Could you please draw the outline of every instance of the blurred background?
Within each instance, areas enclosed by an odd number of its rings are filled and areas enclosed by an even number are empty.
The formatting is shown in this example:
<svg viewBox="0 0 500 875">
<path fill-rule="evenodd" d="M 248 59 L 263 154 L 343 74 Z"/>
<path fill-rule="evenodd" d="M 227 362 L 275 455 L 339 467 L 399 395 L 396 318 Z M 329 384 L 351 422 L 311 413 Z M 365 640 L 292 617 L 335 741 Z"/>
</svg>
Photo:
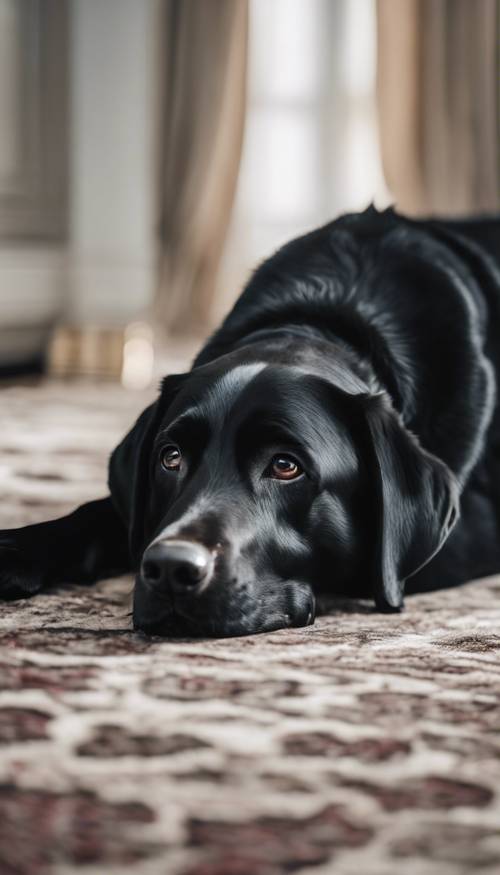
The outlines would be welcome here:
<svg viewBox="0 0 500 875">
<path fill-rule="evenodd" d="M 129 387 L 144 388 L 178 348 L 184 354 L 211 331 L 238 295 L 251 269 L 285 240 L 346 211 L 364 209 L 372 200 L 379 209 L 392 203 L 407 214 L 469 215 L 499 208 L 500 0 L 153 0 L 0 0 L 0 373 L 10 377 L 33 372 L 114 379 Z"/>
</svg>

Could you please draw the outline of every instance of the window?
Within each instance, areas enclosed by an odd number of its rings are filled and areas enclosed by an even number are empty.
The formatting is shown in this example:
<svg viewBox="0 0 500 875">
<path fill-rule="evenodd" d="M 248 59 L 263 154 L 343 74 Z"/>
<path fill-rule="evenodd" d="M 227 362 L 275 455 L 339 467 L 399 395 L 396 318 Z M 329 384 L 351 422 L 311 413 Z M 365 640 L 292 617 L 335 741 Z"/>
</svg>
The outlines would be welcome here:
<svg viewBox="0 0 500 875">
<path fill-rule="evenodd" d="M 333 218 L 341 212 L 363 209 L 374 199 L 380 207 L 388 203 L 378 153 L 375 104 L 375 0 L 250 0 L 249 83 L 246 128 L 239 182 L 232 223 L 221 273 L 218 317 L 227 309 L 239 292 L 251 269 L 286 240 Z"/>
</svg>

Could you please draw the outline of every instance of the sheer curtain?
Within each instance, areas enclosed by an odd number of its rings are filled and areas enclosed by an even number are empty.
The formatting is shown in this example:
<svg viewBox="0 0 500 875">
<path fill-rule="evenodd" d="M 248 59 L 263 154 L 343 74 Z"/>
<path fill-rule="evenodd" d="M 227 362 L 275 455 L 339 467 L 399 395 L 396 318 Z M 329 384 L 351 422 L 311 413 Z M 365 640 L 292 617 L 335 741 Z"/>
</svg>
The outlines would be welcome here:
<svg viewBox="0 0 500 875">
<path fill-rule="evenodd" d="M 378 0 L 378 97 L 382 156 L 386 180 L 399 208 L 410 213 L 468 214 L 498 210 L 500 203 L 500 78 L 499 55 L 500 29 L 500 1 L 493 0 Z"/>
<path fill-rule="evenodd" d="M 226 235 L 238 173 L 246 107 L 246 71 L 248 28 L 248 0 L 167 0 L 165 7 L 166 32 L 162 130 L 160 154 L 161 201 L 160 212 L 161 263 L 157 313 L 164 326 L 171 332 L 197 331 L 205 329 L 214 293 L 216 275 Z"/>
</svg>

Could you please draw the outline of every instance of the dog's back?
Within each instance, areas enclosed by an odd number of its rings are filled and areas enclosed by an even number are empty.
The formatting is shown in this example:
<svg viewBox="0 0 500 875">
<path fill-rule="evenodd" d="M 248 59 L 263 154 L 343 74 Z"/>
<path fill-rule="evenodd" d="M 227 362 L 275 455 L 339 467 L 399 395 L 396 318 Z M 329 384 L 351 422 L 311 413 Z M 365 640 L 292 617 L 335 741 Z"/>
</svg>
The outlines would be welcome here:
<svg viewBox="0 0 500 875">
<path fill-rule="evenodd" d="M 423 446 L 447 463 L 462 484 L 461 519 L 445 547 L 425 569 L 409 581 L 409 591 L 450 584 L 500 570 L 500 411 L 497 401 L 497 385 L 500 378 L 500 218 L 419 221 L 405 218 L 390 210 L 380 213 L 371 207 L 363 213 L 347 215 L 287 244 L 258 268 L 230 314 L 199 355 L 195 364 L 204 363 L 279 326 L 345 341 L 355 349 L 361 359 L 373 365 L 382 386 L 388 390 L 407 427 L 417 435 Z"/>
</svg>

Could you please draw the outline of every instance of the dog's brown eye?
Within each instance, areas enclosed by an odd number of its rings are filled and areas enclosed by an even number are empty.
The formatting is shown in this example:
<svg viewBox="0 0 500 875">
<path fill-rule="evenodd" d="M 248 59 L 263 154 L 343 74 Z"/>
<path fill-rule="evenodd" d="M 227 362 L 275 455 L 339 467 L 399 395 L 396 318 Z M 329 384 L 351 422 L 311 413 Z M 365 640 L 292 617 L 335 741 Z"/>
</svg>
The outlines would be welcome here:
<svg viewBox="0 0 500 875">
<path fill-rule="evenodd" d="M 304 472 L 296 459 L 291 456 L 283 454 L 284 455 L 277 455 L 272 459 L 270 467 L 270 474 L 274 479 L 285 480 L 291 480 L 300 476 Z"/>
<path fill-rule="evenodd" d="M 170 471 L 179 469 L 181 462 L 181 452 L 175 445 L 169 445 L 162 450 L 160 458 L 162 467 L 165 469 Z"/>
</svg>

